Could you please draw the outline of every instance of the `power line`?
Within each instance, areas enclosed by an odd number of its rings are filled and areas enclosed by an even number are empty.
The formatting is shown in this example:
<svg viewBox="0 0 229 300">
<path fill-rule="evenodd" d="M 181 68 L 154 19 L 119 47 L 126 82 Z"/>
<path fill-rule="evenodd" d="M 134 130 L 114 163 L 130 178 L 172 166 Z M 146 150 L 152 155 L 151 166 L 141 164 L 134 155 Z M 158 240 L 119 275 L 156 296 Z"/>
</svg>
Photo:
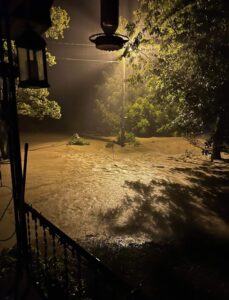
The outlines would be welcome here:
<svg viewBox="0 0 229 300">
<path fill-rule="evenodd" d="M 55 57 L 60 60 L 73 61 L 89 62 L 105 63 L 119 63 L 119 61 L 113 60 L 104 60 L 88 59 L 80 59 L 76 58 L 64 57 Z"/>
<path fill-rule="evenodd" d="M 48 42 L 48 44 L 58 45 L 69 46 L 74 46 L 89 47 L 93 47 L 95 46 L 91 44 L 77 43 L 61 42 Z"/>
</svg>

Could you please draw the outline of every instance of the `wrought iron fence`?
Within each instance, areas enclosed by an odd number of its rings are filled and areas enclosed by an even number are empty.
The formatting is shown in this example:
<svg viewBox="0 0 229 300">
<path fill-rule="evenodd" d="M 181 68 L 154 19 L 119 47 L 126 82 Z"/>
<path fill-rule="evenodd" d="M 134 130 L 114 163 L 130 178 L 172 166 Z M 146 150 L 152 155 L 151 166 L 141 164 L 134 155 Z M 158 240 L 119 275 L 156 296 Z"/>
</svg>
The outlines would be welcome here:
<svg viewBox="0 0 229 300">
<path fill-rule="evenodd" d="M 39 213 L 31 206 L 25 204 L 26 223 L 27 227 L 29 265 L 31 276 L 38 286 L 49 299 L 66 299 L 95 300 L 99 299 L 114 300 L 144 300 L 145 298 L 138 290 L 134 290 L 125 282 L 117 276 L 98 259 L 83 248 Z"/>
</svg>

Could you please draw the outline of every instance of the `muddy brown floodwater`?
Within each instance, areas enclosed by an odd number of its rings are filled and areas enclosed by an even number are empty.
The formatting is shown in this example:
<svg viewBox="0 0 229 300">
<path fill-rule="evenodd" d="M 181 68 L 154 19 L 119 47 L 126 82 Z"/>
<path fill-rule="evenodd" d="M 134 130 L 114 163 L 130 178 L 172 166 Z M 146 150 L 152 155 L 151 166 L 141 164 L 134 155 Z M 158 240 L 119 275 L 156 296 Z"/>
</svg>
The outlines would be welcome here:
<svg viewBox="0 0 229 300">
<path fill-rule="evenodd" d="M 117 145 L 112 148 L 106 148 L 106 142 L 98 139 L 89 139 L 90 145 L 84 146 L 67 146 L 68 136 L 36 134 L 31 135 L 23 134 L 21 140 L 29 143 L 29 151 L 26 190 L 26 201 L 31 204 L 40 212 L 74 239 L 85 245 L 96 242 L 117 243 L 125 246 L 131 243 L 141 244 L 147 241 L 153 241 L 158 243 L 175 239 L 183 235 L 188 227 L 192 226 L 199 227 L 213 235 L 228 237 L 229 233 L 228 219 L 225 213 L 225 197 L 229 195 L 228 187 L 229 167 L 226 160 L 211 163 L 208 158 L 202 156 L 199 149 L 193 147 L 185 140 L 181 138 L 155 138 L 139 139 L 141 145 L 137 147 L 129 146 L 121 148 Z M 13 213 L 11 208 L 1 228 L 1 237 L 9 234 L 12 228 Z M 9 165 L 1 165 L 3 184 L 10 185 Z M 7 189 L 0 189 L 1 211 L 10 195 Z M 212 204 L 216 199 L 220 200 L 222 205 L 217 207 Z M 224 154 L 225 159 L 229 158 Z"/>
</svg>

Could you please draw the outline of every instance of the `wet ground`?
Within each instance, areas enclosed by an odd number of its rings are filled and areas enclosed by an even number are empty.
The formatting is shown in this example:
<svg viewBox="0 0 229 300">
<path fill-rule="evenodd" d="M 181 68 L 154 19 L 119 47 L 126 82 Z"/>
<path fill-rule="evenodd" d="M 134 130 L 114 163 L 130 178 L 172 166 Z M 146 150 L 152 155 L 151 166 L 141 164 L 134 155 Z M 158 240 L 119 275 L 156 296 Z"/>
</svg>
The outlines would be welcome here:
<svg viewBox="0 0 229 300">
<path fill-rule="evenodd" d="M 218 257 L 221 250 L 223 254 L 229 237 L 229 171 L 228 156 L 224 155 L 224 160 L 211 163 L 207 157 L 202 156 L 199 149 L 193 147 L 185 140 L 181 138 L 159 138 L 139 139 L 141 145 L 137 147 L 129 146 L 122 148 L 115 144 L 113 148 L 106 148 L 106 141 L 97 139 L 89 139 L 90 145 L 86 146 L 67 146 L 68 137 L 64 136 L 44 135 L 22 135 L 22 142 L 29 142 L 30 148 L 29 153 L 26 192 L 26 201 L 32 205 L 74 239 L 115 267 L 115 260 L 109 258 L 110 253 L 120 261 L 118 272 L 124 273 L 130 278 L 135 272 L 134 284 L 159 276 L 158 282 L 162 280 L 161 276 L 166 273 L 165 282 L 173 282 L 171 270 L 177 268 L 179 276 L 183 279 L 184 273 L 187 278 L 199 276 L 203 278 L 213 271 L 213 280 L 206 283 L 207 287 L 217 278 L 219 282 L 217 290 L 224 290 L 217 272 L 221 272 L 222 268 L 212 271 L 209 267 L 209 260 L 215 261 L 214 252 Z M 206 268 L 181 254 L 183 262 L 175 263 L 182 248 L 186 254 L 201 253 L 201 258 L 207 257 Z M 13 214 L 12 209 L 5 219 L 4 224 L 1 228 L 1 236 L 10 234 Z M 9 171 L 9 165 L 1 165 L 3 183 L 10 186 Z M 10 192 L 6 189 L 0 189 L 4 199 L 1 204 L 6 203 Z M 153 272 L 146 271 L 146 265 L 154 265 Z M 214 262 L 220 266 L 224 264 L 224 255 L 220 262 Z M 225 275 L 222 284 L 226 285 L 227 279 Z M 214 297 L 214 293 L 209 293 L 214 299 L 225 299 Z M 196 283 L 198 291 L 199 278 Z M 165 271 L 157 272 L 158 268 Z M 153 291 L 148 289 L 148 295 Z M 182 272 L 183 268 L 189 273 Z M 157 295 L 156 287 L 153 292 Z M 144 273 L 148 274 L 146 279 Z M 153 285 L 148 283 L 148 287 Z"/>
<path fill-rule="evenodd" d="M 120 243 L 124 245 L 131 243 L 142 243 L 146 241 L 161 242 L 167 241 L 185 233 L 187 226 L 198 226 L 214 235 L 229 237 L 229 228 L 227 216 L 227 198 L 229 191 L 228 183 L 229 167 L 227 161 L 219 161 L 212 163 L 200 154 L 200 150 L 191 147 L 188 142 L 181 138 L 160 138 L 140 139 L 141 145 L 137 147 L 129 146 L 121 148 L 117 145 L 112 148 L 106 148 L 106 141 L 91 139 L 89 146 L 72 146 L 66 145 L 68 140 L 67 136 L 37 135 L 22 135 L 22 142 L 29 141 L 29 149 L 26 191 L 26 201 L 31 204 L 59 226 L 73 238 L 81 241 L 90 242 L 94 240 L 105 240 L 112 243 Z M 9 185 L 9 165 L 2 165 L 2 178 L 3 184 Z M 6 188 L 0 191 L 6 199 L 9 194 L 10 190 Z M 216 200 L 221 201 L 218 209 L 215 204 Z"/>
</svg>

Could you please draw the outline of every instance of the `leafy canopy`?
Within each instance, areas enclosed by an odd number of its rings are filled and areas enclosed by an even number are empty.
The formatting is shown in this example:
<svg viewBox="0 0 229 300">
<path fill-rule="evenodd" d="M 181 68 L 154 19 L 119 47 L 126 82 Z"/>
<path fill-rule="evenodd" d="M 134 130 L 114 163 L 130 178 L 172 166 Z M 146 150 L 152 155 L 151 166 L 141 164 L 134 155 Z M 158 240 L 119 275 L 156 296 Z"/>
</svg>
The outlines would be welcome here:
<svg viewBox="0 0 229 300">
<path fill-rule="evenodd" d="M 140 8 L 135 14 L 135 21 L 129 25 L 129 35 L 133 38 L 132 46 L 134 52 L 132 66 L 135 71 L 131 79 L 133 85 L 140 80 L 145 85 L 146 97 L 150 98 L 151 103 L 155 104 L 164 117 L 164 121 L 158 130 L 178 130 L 182 132 L 200 132 L 210 130 L 214 127 L 221 111 L 226 112 L 227 108 L 221 94 L 229 78 L 228 52 L 229 48 L 229 13 L 228 2 L 221 0 L 180 0 L 172 1 L 158 0 L 154 1 L 140 0 Z"/>
</svg>

